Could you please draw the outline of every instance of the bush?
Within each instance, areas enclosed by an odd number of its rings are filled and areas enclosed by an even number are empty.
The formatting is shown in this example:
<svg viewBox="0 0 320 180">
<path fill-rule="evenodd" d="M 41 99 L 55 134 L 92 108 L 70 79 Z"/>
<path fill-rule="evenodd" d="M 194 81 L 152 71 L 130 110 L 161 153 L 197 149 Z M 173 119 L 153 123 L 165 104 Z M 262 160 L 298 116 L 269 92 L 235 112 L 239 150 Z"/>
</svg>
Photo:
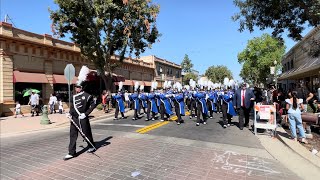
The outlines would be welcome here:
<svg viewBox="0 0 320 180">
<path fill-rule="evenodd" d="M 98 104 L 98 106 L 97 104 L 96 109 L 101 110 L 103 109 L 102 103 Z"/>
</svg>

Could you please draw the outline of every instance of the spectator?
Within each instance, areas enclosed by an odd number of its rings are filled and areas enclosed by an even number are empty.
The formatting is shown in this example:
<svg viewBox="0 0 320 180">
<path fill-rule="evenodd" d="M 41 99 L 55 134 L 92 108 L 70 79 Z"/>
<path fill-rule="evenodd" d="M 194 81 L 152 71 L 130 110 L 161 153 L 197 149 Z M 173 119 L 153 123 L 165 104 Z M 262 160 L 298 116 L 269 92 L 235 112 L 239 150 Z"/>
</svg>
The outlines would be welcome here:
<svg viewBox="0 0 320 180">
<path fill-rule="evenodd" d="M 58 102 L 59 108 L 59 113 L 62 114 L 63 112 L 63 103 L 61 99 L 60 98 Z"/>
<path fill-rule="evenodd" d="M 304 108 L 301 100 L 297 98 L 297 92 L 295 91 L 293 92 L 288 94 L 288 95 L 290 99 L 286 99 L 287 105 L 286 104 L 286 108 L 288 111 L 288 117 L 290 125 L 290 128 L 293 140 L 296 141 L 297 141 L 297 136 L 296 127 L 298 127 L 300 139 L 299 141 L 303 143 L 307 143 L 304 129 L 302 124 L 301 111 Z"/>
<path fill-rule="evenodd" d="M 15 109 L 14 114 L 15 114 L 14 118 L 18 117 L 17 116 L 17 115 L 21 114 L 20 115 L 24 116 L 24 115 L 21 110 L 21 106 L 19 102 L 20 101 L 16 101 L 16 105 L 14 111 Z"/>
<path fill-rule="evenodd" d="M 308 96 L 306 99 L 306 103 L 312 108 L 314 114 L 315 112 L 316 114 L 316 108 L 314 104 L 316 102 L 316 98 L 313 92 L 309 91 Z"/>
<path fill-rule="evenodd" d="M 108 93 L 106 90 L 104 90 L 101 97 L 102 99 L 101 103 L 102 102 L 103 109 L 106 114 L 109 110 L 109 106 Z M 107 111 L 106 109 L 107 106 Z"/>
<path fill-rule="evenodd" d="M 39 109 L 38 111 L 39 105 L 39 96 L 40 95 L 36 94 L 33 90 L 32 93 L 30 97 L 30 99 L 28 105 L 31 105 L 31 115 L 32 113 L 31 117 L 33 117 L 35 112 L 36 112 L 36 116 L 39 116 Z"/>
<path fill-rule="evenodd" d="M 124 94 L 124 96 L 127 108 L 131 107 L 130 106 L 129 94 L 127 90 L 126 90 Z"/>
<path fill-rule="evenodd" d="M 50 94 L 49 104 L 50 108 L 50 112 L 51 114 L 56 113 L 55 110 L 55 106 L 57 103 L 57 98 L 54 94 Z"/>
</svg>

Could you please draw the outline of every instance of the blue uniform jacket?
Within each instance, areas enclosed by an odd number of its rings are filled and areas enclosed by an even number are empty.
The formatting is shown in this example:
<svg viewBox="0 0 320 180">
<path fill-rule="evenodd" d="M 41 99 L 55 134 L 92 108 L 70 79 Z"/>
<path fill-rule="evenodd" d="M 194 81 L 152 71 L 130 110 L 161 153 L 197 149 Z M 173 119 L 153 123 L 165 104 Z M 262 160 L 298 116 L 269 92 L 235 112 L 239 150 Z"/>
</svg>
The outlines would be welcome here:
<svg viewBox="0 0 320 180">
<path fill-rule="evenodd" d="M 159 94 L 159 97 L 161 101 L 164 105 L 165 110 L 167 114 L 172 115 L 173 114 L 171 108 L 171 106 L 169 100 L 166 96 L 165 94 Z"/>
<path fill-rule="evenodd" d="M 112 97 L 117 101 L 119 109 L 120 112 L 124 113 L 125 112 L 125 108 L 122 95 L 121 94 L 117 94 L 114 96 Z"/>
<path fill-rule="evenodd" d="M 151 112 L 158 113 L 158 110 L 156 102 L 156 95 L 154 93 L 150 93 L 149 95 L 148 93 L 147 99 L 151 104 L 151 110 L 150 108 Z"/>
<path fill-rule="evenodd" d="M 194 95 L 200 103 L 200 104 L 202 107 L 202 113 L 207 114 L 208 114 L 208 111 L 205 99 L 205 94 L 200 92 L 195 93 Z"/>
<path fill-rule="evenodd" d="M 178 94 L 174 96 L 174 100 L 178 103 L 179 107 L 179 110 L 180 114 L 184 116 L 185 114 L 185 109 L 184 98 L 183 94 Z"/>
<path fill-rule="evenodd" d="M 136 93 L 133 94 L 128 97 L 133 101 L 134 105 L 134 109 L 137 110 L 139 109 L 139 101 L 138 94 Z"/>
<path fill-rule="evenodd" d="M 232 100 L 232 95 L 228 93 L 229 94 L 225 94 L 222 96 L 222 100 L 228 104 L 228 106 L 227 113 L 233 116 L 236 116 L 237 114 L 234 108 Z"/>
</svg>

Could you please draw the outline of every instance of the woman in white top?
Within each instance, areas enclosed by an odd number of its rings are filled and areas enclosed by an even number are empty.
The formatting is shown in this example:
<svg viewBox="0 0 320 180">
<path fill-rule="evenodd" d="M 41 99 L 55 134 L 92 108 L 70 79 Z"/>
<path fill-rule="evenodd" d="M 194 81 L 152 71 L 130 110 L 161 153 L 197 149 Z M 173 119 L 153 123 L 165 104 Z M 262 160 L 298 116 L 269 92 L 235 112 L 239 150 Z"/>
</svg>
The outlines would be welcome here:
<svg viewBox="0 0 320 180">
<path fill-rule="evenodd" d="M 289 99 L 286 99 L 286 104 L 287 102 L 286 108 L 288 111 L 288 117 L 290 125 L 291 132 L 293 140 L 297 141 L 297 137 L 296 128 L 297 127 L 299 131 L 299 135 L 300 139 L 299 141 L 303 143 L 307 143 L 306 139 L 305 132 L 302 125 L 301 110 L 303 110 L 303 105 L 301 100 L 299 99 L 297 99 L 297 92 L 295 91 L 292 92 L 288 94 Z"/>
</svg>

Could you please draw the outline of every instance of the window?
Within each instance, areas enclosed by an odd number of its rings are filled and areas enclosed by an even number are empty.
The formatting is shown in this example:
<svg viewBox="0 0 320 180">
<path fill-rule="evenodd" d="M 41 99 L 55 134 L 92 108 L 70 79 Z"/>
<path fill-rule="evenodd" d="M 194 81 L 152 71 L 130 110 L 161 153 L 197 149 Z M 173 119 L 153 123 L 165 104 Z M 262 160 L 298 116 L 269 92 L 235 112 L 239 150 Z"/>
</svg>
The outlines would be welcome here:
<svg viewBox="0 0 320 180">
<path fill-rule="evenodd" d="M 168 67 L 167 71 L 167 75 L 169 75 L 170 71 Z"/>
<path fill-rule="evenodd" d="M 291 68 L 294 68 L 293 59 L 291 61 Z"/>
<path fill-rule="evenodd" d="M 285 62 L 284 67 L 284 72 L 288 71 L 287 70 L 287 64 Z"/>
<path fill-rule="evenodd" d="M 287 66 L 288 70 L 292 69 L 290 68 L 290 64 L 291 63 L 287 62 Z"/>
<path fill-rule="evenodd" d="M 178 71 L 176 71 L 176 78 L 180 78 L 180 72 Z"/>
<path fill-rule="evenodd" d="M 157 74 L 158 72 L 158 75 L 162 74 L 163 71 L 161 66 L 159 66 L 158 69 Z"/>
</svg>

